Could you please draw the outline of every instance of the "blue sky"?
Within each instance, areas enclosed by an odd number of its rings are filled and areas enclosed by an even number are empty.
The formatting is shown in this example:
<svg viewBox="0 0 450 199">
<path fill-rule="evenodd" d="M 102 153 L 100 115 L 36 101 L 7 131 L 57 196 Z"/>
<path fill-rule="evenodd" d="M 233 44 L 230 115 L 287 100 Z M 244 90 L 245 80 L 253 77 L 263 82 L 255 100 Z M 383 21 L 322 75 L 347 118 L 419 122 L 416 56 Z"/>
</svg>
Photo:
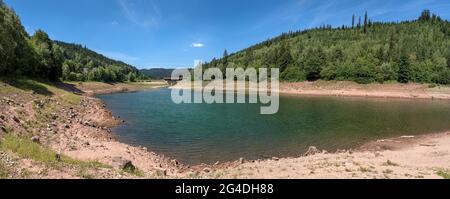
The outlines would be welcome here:
<svg viewBox="0 0 450 199">
<path fill-rule="evenodd" d="M 226 48 L 229 52 L 234 52 L 284 32 L 291 30 L 305 29 L 325 24 L 336 26 L 344 24 L 351 24 L 351 14 L 364 15 L 365 10 L 369 11 L 369 16 L 376 21 L 399 21 L 407 19 L 415 19 L 423 9 L 428 9 L 446 19 L 450 19 L 450 0 L 444 0 L 293 0 L 37 0 L 6 0 L 4 1 L 18 13 L 27 31 L 31 34 L 37 29 L 42 29 L 48 32 L 52 39 L 82 44 L 109 57 L 127 62 L 140 68 L 171 67 L 169 68 L 192 66 L 195 60 L 209 61 L 214 57 L 220 57 Z"/>
</svg>

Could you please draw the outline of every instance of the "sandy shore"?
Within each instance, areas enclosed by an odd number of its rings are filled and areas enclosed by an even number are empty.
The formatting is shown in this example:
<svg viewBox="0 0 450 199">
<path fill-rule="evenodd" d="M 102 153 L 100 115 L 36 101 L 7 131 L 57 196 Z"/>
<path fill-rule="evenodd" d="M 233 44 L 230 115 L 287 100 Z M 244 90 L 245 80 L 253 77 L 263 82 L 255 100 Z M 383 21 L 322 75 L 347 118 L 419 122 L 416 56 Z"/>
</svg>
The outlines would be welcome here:
<svg viewBox="0 0 450 199">
<path fill-rule="evenodd" d="M 387 83 L 383 84 L 376 83 L 364 85 L 346 81 L 317 81 L 315 82 L 299 82 L 293 83 L 285 82 L 281 82 L 278 92 L 281 94 L 290 95 L 326 96 L 355 97 L 387 98 L 421 99 L 450 100 L 450 86 L 437 86 L 426 84 L 417 84 L 413 83 L 409 84 Z M 184 83 L 180 83 L 170 88 L 182 89 L 191 88 L 196 90 L 200 90 L 203 88 Z M 248 84 L 245 89 L 252 91 L 257 91 L 256 87 L 248 89 Z M 235 81 L 231 86 L 236 85 Z M 224 84 L 224 88 L 226 88 L 227 84 Z"/>
<path fill-rule="evenodd" d="M 319 150 L 310 153 L 309 155 L 296 158 L 275 158 L 268 160 L 245 162 L 237 167 L 218 170 L 208 175 L 209 177 L 226 178 L 258 178 L 300 179 L 403 179 L 407 178 L 422 179 L 442 179 L 441 172 L 448 172 L 450 168 L 450 132 L 445 133 L 425 135 L 416 137 L 406 136 L 390 139 L 374 141 L 367 144 L 358 149 L 333 153 L 327 153 Z"/>
<path fill-rule="evenodd" d="M 94 97 L 95 95 L 106 94 L 116 93 L 123 92 L 131 92 L 141 90 L 153 89 L 157 89 L 163 87 L 167 87 L 166 82 L 162 81 L 155 81 L 151 82 L 147 82 L 127 83 L 108 83 L 90 82 L 86 83 L 80 82 L 75 82 L 69 83 L 77 90 L 87 96 Z"/>
<path fill-rule="evenodd" d="M 81 102 L 74 106 L 60 108 L 55 114 L 58 119 L 46 125 L 52 128 L 42 129 L 40 135 L 43 144 L 50 147 L 54 150 L 71 157 L 86 161 L 97 161 L 113 166 L 117 157 L 128 160 L 142 172 L 141 176 L 128 175 L 115 168 L 91 171 L 99 173 L 92 178 L 297 178 L 442 178 L 439 172 L 448 173 L 450 168 L 450 132 L 413 137 L 405 135 L 405 137 L 374 141 L 354 150 L 335 153 L 327 153 L 319 150 L 312 150 L 305 156 L 300 153 L 298 157 L 284 158 L 274 158 L 267 160 L 247 161 L 243 158 L 234 162 L 219 163 L 214 165 L 200 165 L 190 166 L 182 165 L 178 161 L 150 152 L 145 147 L 133 146 L 119 142 L 111 134 L 111 128 L 122 123 L 121 118 L 115 118 L 99 99 L 92 97 L 92 93 L 115 92 L 156 88 L 160 85 L 144 86 L 140 85 L 123 85 L 118 89 L 113 85 L 96 84 L 92 85 L 86 84 L 82 85 L 70 84 L 77 86 L 63 89 L 82 94 Z M 332 95 L 336 92 L 347 91 L 338 96 L 390 97 L 421 98 L 416 96 L 432 96 L 428 99 L 447 99 L 448 87 L 436 88 L 430 88 L 424 85 L 401 85 L 395 84 L 389 85 L 380 93 L 381 85 L 349 85 L 350 83 L 335 83 L 320 82 L 316 83 L 305 83 L 281 84 L 282 93 L 317 95 L 325 95 L 328 89 L 328 95 Z M 79 178 L 78 174 L 64 170 L 51 171 L 41 174 L 37 171 L 33 178 Z M 27 160 L 20 160 L 19 168 L 40 171 L 39 167 Z M 2 115 L 14 115 L 16 107 L 7 107 L 2 110 Z M 14 125 L 17 131 L 24 130 L 10 118 L 6 122 Z M 25 108 L 32 105 L 24 104 L 25 110 L 29 110 L 31 115 L 35 114 L 32 110 Z M 54 100 L 58 101 L 58 96 L 54 96 Z"/>
<path fill-rule="evenodd" d="M 425 84 L 400 84 L 396 83 L 378 84 L 377 83 L 373 84 L 363 85 L 350 82 L 331 82 L 319 81 L 317 82 L 284 83 L 280 84 L 280 93 L 286 94 L 307 95 L 329 96 L 358 97 L 394 98 L 421 99 L 431 99 L 450 100 L 450 87 L 446 86 L 435 86 L 435 87 Z"/>
</svg>

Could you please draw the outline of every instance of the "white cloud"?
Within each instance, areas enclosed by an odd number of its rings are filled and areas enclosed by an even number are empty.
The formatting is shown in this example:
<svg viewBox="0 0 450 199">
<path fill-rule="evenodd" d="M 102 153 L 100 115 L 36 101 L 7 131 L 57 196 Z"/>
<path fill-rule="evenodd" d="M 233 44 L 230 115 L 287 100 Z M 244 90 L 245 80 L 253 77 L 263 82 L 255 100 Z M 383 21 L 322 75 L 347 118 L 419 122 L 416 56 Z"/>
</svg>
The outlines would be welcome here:
<svg viewBox="0 0 450 199">
<path fill-rule="evenodd" d="M 93 50 L 107 57 L 115 60 L 122 61 L 126 63 L 134 65 L 135 63 L 136 65 L 136 61 L 140 60 L 139 58 L 123 53 L 119 52 L 115 52 L 99 50 Z"/>
<path fill-rule="evenodd" d="M 116 21 L 112 21 L 111 24 L 111 25 L 116 26 L 114 25 L 118 25 L 120 24 Z"/>
<path fill-rule="evenodd" d="M 158 25 L 162 17 L 158 7 L 153 0 L 147 1 L 149 0 L 117 0 L 117 1 L 125 15 L 126 18 L 131 22 L 143 28 L 153 27 Z M 148 6 L 148 4 L 149 3 L 152 5 Z"/>
<path fill-rule="evenodd" d="M 197 48 L 201 48 L 205 46 L 205 44 L 201 43 L 192 43 L 192 47 Z"/>
</svg>

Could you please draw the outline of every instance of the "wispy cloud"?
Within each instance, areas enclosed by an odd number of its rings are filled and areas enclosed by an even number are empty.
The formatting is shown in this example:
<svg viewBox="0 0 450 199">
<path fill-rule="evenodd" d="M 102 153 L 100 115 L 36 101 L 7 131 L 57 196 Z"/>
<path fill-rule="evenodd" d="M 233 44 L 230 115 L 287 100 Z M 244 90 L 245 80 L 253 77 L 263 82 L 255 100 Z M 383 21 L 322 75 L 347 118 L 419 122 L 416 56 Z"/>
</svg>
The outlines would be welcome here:
<svg viewBox="0 0 450 199">
<path fill-rule="evenodd" d="M 400 19 L 408 19 L 419 15 L 421 10 L 427 8 L 434 4 L 438 0 L 421 0 L 399 1 L 386 1 L 386 2 L 379 0 L 366 0 L 360 3 L 355 4 L 352 0 L 329 0 L 315 6 L 311 9 L 312 13 L 308 13 L 314 17 L 309 24 L 308 29 L 319 25 L 330 24 L 330 22 L 341 22 L 346 24 L 350 23 L 351 15 L 354 14 L 358 17 L 363 17 L 365 11 L 368 11 L 369 17 L 375 20 L 392 20 L 392 18 Z"/>
<path fill-rule="evenodd" d="M 130 22 L 143 28 L 153 27 L 158 25 L 162 17 L 162 16 L 158 7 L 154 0 L 117 0 L 125 16 Z"/>
<path fill-rule="evenodd" d="M 299 22 L 305 15 L 309 15 L 311 11 L 310 12 L 313 3 L 314 5 L 314 1 L 306 0 L 296 0 L 298 1 L 288 2 L 270 12 L 265 14 L 262 18 L 249 28 L 249 31 L 254 31 L 265 27 L 269 25 L 269 24 L 280 23 L 280 22 L 284 23 L 286 22 L 294 24 Z"/>
<path fill-rule="evenodd" d="M 120 24 L 116 21 L 112 21 L 111 24 L 111 25 L 115 26 Z"/>
<path fill-rule="evenodd" d="M 134 65 L 138 60 L 139 62 L 140 58 L 129 55 L 125 53 L 120 52 L 116 52 L 100 50 L 94 50 L 97 52 L 107 57 L 115 60 L 122 61 L 126 63 Z"/>
<path fill-rule="evenodd" d="M 179 69 L 188 68 L 189 68 L 193 67 L 188 64 L 176 63 L 148 63 L 143 67 L 139 67 L 142 69 L 162 68 Z"/>
<path fill-rule="evenodd" d="M 248 31 L 253 31 L 264 28 L 276 23 L 283 23 L 289 25 L 294 29 L 307 29 L 329 24 L 334 25 L 351 24 L 351 18 L 354 13 L 356 17 L 363 16 L 365 11 L 368 11 L 369 17 L 374 20 L 381 21 L 386 20 L 390 21 L 393 19 L 409 19 L 420 14 L 420 10 L 427 8 L 433 10 L 441 8 L 448 4 L 448 2 L 437 0 L 412 0 L 394 1 L 372 0 L 359 1 L 351 0 L 324 0 L 320 1 L 308 0 L 297 0 L 280 5 L 280 7 L 272 12 L 268 13 L 252 26 Z"/>
<path fill-rule="evenodd" d="M 205 44 L 201 43 L 192 43 L 191 47 L 192 46 L 194 48 L 201 48 L 205 46 Z"/>
<path fill-rule="evenodd" d="M 335 4 L 337 2 L 333 1 L 329 1 L 331 2 L 328 2 L 321 4 L 314 9 L 314 13 L 315 13 L 314 17 L 308 25 L 308 29 L 309 28 L 317 27 L 318 25 L 322 25 L 327 22 L 330 18 L 334 16 L 330 10 Z"/>
</svg>

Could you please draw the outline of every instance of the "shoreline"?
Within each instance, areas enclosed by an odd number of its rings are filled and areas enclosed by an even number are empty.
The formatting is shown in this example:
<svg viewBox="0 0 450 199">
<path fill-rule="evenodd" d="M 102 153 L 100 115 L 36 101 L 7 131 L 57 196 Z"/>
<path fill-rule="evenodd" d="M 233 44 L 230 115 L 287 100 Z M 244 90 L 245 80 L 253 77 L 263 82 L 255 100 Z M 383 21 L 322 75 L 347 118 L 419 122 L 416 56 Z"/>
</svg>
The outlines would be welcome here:
<svg viewBox="0 0 450 199">
<path fill-rule="evenodd" d="M 390 138 L 380 141 L 371 141 L 353 149 L 345 150 L 338 150 L 330 155 L 343 153 L 342 151 L 350 153 L 358 153 L 373 152 L 378 153 L 390 150 L 399 151 L 397 150 L 408 148 L 413 148 L 415 144 L 437 136 L 450 139 L 450 133 L 446 132 L 442 133 L 431 133 L 418 136 L 408 136 L 406 135 L 402 137 Z M 297 95 L 327 96 L 354 97 L 386 98 L 416 99 L 433 99 L 450 100 L 450 95 L 446 94 L 442 95 L 446 97 L 437 97 L 434 95 L 415 95 L 415 92 L 409 92 L 386 96 L 385 93 L 380 93 L 383 95 L 368 95 L 361 91 L 359 95 L 352 92 L 343 92 L 338 95 L 332 92 L 331 93 L 327 91 L 319 92 L 312 90 L 312 92 L 293 92 L 280 89 L 280 93 L 284 94 Z M 209 164 L 191 165 L 183 166 L 179 172 L 182 173 L 188 172 L 188 176 L 204 174 L 210 176 L 214 173 L 231 170 L 238 167 L 248 161 L 242 158 L 240 160 L 224 162 L 224 163 Z M 264 164 L 267 162 L 273 161 L 273 159 L 282 160 L 295 160 L 308 158 L 305 156 L 299 156 L 297 157 L 274 158 L 270 159 L 250 160 L 251 164 L 255 164 L 259 163 Z M 420 85 L 419 89 L 424 89 L 424 85 Z M 418 86 L 416 85 L 407 85 L 410 86 Z M 282 86 L 286 85 L 284 82 Z M 376 94 L 381 94 L 377 92 Z"/>
<path fill-rule="evenodd" d="M 327 96 L 348 97 L 386 98 L 403 99 L 415 99 L 438 100 L 450 100 L 450 87 L 438 87 L 430 88 L 430 85 L 424 84 L 375 84 L 363 85 L 350 82 L 337 82 L 338 86 L 331 85 L 326 82 L 302 82 L 300 83 L 283 83 L 280 87 L 280 93 L 286 94 L 299 95 Z"/>
<path fill-rule="evenodd" d="M 405 136 L 401 138 L 390 138 L 383 140 L 371 141 L 355 149 L 338 151 L 334 153 L 323 152 L 318 149 L 310 151 L 304 156 L 280 158 L 276 157 L 270 159 L 256 160 L 246 160 L 242 158 L 238 160 L 214 164 L 184 165 L 178 161 L 150 151 L 146 147 L 134 146 L 120 142 L 111 133 L 111 128 L 121 124 L 120 118 L 115 118 L 100 99 L 90 96 L 86 90 L 78 89 L 83 92 L 81 103 L 73 107 L 65 107 L 55 114 L 68 122 L 58 122 L 54 128 L 61 130 L 56 134 L 42 135 L 43 144 L 50 146 L 54 150 L 70 157 L 88 161 L 98 161 L 105 164 L 114 165 L 114 158 L 119 157 L 129 161 L 141 171 L 143 172 L 143 176 L 124 175 L 116 171 L 103 177 L 96 178 L 170 178 L 260 178 L 384 178 L 416 178 L 422 176 L 426 178 L 437 178 L 436 169 L 450 169 L 450 132 L 424 134 L 420 136 Z M 448 163 L 437 162 L 434 168 L 430 168 L 428 164 L 424 166 L 416 166 L 416 162 L 433 162 L 418 155 L 416 151 L 424 147 L 432 151 L 426 151 L 433 156 L 437 155 Z M 353 165 L 352 172 L 341 168 L 347 167 L 337 165 L 348 161 L 359 162 Z M 125 91 L 135 90 L 158 89 L 133 85 Z M 75 178 L 63 173 L 46 177 L 53 178 Z M 384 156 L 389 160 L 383 160 L 376 165 L 371 161 Z M 125 89 L 108 89 L 113 93 L 120 92 Z M 408 156 L 410 160 L 403 160 L 401 156 Z M 257 174 L 250 171 L 254 170 L 261 171 Z M 379 172 L 378 167 L 387 170 Z M 368 172 L 368 170 L 377 170 L 377 172 Z M 392 166 L 399 165 L 398 161 L 403 166 Z M 320 172 L 318 168 L 325 169 Z M 346 175 L 351 172 L 353 176 Z M 383 164 L 388 164 L 387 169 Z M 281 175 L 273 175 L 278 172 Z M 426 173 L 426 176 L 419 173 Z M 423 144 L 429 142 L 433 144 Z M 390 160 L 393 164 L 389 165 Z M 104 90 L 103 86 L 99 87 Z"/>
<path fill-rule="evenodd" d="M 119 157 L 131 162 L 134 166 L 145 174 L 144 178 L 174 178 L 179 177 L 179 170 L 185 166 L 174 161 L 169 157 L 149 151 L 145 147 L 128 144 L 119 141 L 116 135 L 112 134 L 111 129 L 125 122 L 118 117 L 113 116 L 110 110 L 107 109 L 105 104 L 100 99 L 96 97 L 97 95 L 119 93 L 123 93 L 158 89 L 168 86 L 164 83 L 156 82 L 142 85 L 138 83 L 134 84 L 126 84 L 112 85 L 114 88 L 88 88 L 78 87 L 83 93 L 83 98 L 91 102 L 86 104 L 85 109 L 88 110 L 83 116 L 93 123 L 87 124 L 82 124 L 76 129 L 88 128 L 86 134 L 99 126 L 104 126 L 100 130 L 96 132 L 96 136 L 87 136 L 82 135 L 85 139 L 81 145 L 79 149 L 74 151 L 66 151 L 65 154 L 79 159 L 88 160 L 96 160 L 113 166 L 115 157 Z M 108 121 L 109 124 L 101 124 L 103 121 Z M 86 139 L 88 144 L 86 147 Z"/>
<path fill-rule="evenodd" d="M 433 85 L 412 83 L 408 84 L 390 83 L 381 84 L 379 83 L 375 83 L 364 85 L 346 81 L 324 81 L 320 80 L 315 82 L 298 82 L 294 83 L 286 82 L 280 82 L 280 86 L 278 91 L 280 95 L 303 96 L 309 96 L 352 97 L 380 98 L 407 99 L 443 100 L 450 100 L 450 86 L 437 86 Z M 193 85 L 178 84 L 169 88 L 174 89 L 182 89 L 191 88 L 195 90 L 200 90 L 201 88 L 196 87 Z M 258 91 L 254 88 L 248 88 L 246 85 L 246 91 Z M 270 88 L 267 90 L 270 92 Z"/>
<path fill-rule="evenodd" d="M 129 84 L 131 83 L 125 84 L 122 83 L 108 84 L 110 86 L 98 85 L 99 84 L 100 83 L 88 83 L 83 84 L 83 82 L 77 82 L 73 84 L 73 85 L 82 92 L 80 93 L 90 97 L 94 97 L 97 95 L 110 94 L 119 93 L 134 92 L 144 90 L 150 90 L 162 88 L 169 86 L 164 82 L 158 81 L 155 82 L 144 82 Z M 85 86 L 90 84 L 97 84 L 97 85 L 91 86 Z"/>
<path fill-rule="evenodd" d="M 274 158 L 270 159 L 251 161 L 245 161 L 234 168 L 222 169 L 209 174 L 207 178 L 211 176 L 217 176 L 224 179 L 250 179 L 254 178 L 259 179 L 369 179 L 403 179 L 407 178 L 420 179 L 442 179 L 438 172 L 444 171 L 446 172 L 450 171 L 450 131 L 445 132 L 426 134 L 418 136 L 404 136 L 371 141 L 355 149 L 345 150 L 341 150 L 331 153 L 314 148 L 300 157 Z"/>
</svg>

